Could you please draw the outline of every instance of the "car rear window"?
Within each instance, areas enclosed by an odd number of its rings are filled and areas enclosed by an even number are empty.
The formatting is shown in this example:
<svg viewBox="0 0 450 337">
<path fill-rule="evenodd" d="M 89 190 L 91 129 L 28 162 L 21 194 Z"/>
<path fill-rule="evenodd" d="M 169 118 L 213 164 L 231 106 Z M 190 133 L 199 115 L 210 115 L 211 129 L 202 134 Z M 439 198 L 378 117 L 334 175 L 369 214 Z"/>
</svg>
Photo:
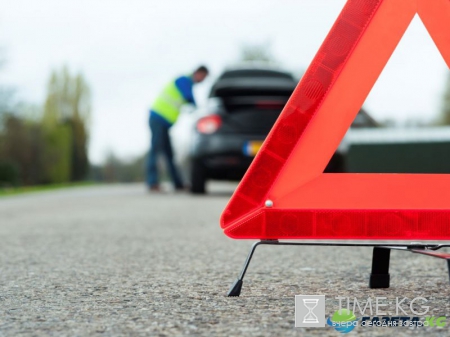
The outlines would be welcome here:
<svg viewBox="0 0 450 337">
<path fill-rule="evenodd" d="M 239 69 L 237 70 L 232 70 L 226 71 L 219 77 L 218 81 L 225 79 L 239 78 L 248 77 L 259 77 L 282 78 L 292 80 L 294 80 L 293 76 L 286 72 L 278 71 L 274 70 L 258 69 Z"/>
<path fill-rule="evenodd" d="M 239 96 L 290 96 L 298 83 L 291 78 L 287 79 L 286 78 L 254 77 L 235 77 L 237 78 L 222 79 L 217 81 L 213 86 L 210 93 L 210 97 L 222 97 L 220 98 Z"/>
</svg>

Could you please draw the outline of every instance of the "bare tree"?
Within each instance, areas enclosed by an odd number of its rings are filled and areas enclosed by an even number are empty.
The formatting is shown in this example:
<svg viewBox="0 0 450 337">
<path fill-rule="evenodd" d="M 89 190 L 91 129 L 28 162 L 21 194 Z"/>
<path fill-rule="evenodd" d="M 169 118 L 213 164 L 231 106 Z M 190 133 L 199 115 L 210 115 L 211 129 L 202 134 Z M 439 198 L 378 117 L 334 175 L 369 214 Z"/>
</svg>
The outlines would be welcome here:
<svg viewBox="0 0 450 337">
<path fill-rule="evenodd" d="M 14 90 L 10 87 L 4 84 L 5 83 L 0 83 L 0 124 L 2 123 L 4 115 L 12 110 L 13 102 Z M 4 48 L 0 47 L 0 69 L 1 71 L 6 63 L 5 53 Z"/>
<path fill-rule="evenodd" d="M 241 47 L 239 61 L 242 62 L 254 62 L 270 64 L 277 64 L 276 60 L 272 53 L 270 43 L 263 43 L 261 44 L 246 44 Z"/>
</svg>

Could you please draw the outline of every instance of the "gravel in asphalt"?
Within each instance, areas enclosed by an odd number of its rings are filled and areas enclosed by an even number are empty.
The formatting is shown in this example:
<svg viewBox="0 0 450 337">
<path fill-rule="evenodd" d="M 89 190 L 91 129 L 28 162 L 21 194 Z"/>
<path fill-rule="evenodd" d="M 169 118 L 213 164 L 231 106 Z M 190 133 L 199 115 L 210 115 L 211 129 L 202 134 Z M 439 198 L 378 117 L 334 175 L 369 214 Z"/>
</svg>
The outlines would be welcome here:
<svg viewBox="0 0 450 337">
<path fill-rule="evenodd" d="M 371 261 L 371 248 L 295 247 L 259 247 L 247 273 L 241 297 L 229 298 L 224 295 L 241 268 L 252 242 L 231 240 L 223 234 L 218 224 L 219 216 L 233 190 L 233 184 L 213 184 L 210 196 L 194 196 L 170 193 L 148 194 L 142 185 L 119 185 L 79 188 L 6 197 L 0 199 L 0 336 L 269 336 L 340 336 L 331 328 L 294 328 L 294 295 L 324 294 L 327 298 L 327 315 L 337 309 L 337 296 L 355 297 L 363 302 L 366 298 L 385 297 L 393 301 L 397 297 L 412 299 L 419 296 L 427 298 L 432 316 L 449 316 L 449 283 L 445 261 L 394 250 L 391 255 L 391 288 L 372 290 L 367 287 Z M 356 328 L 351 334 L 367 336 L 440 336 L 449 335 L 449 326 L 420 328 L 395 327 L 389 328 Z"/>
</svg>

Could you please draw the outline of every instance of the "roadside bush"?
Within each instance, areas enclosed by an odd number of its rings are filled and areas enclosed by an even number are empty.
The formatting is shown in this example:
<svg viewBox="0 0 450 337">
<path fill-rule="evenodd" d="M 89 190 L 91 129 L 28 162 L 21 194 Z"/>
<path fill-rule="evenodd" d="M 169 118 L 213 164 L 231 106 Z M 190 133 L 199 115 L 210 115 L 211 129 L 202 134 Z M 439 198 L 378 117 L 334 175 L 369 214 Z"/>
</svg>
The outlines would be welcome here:
<svg viewBox="0 0 450 337">
<path fill-rule="evenodd" d="M 3 187 L 17 187 L 19 184 L 19 166 L 12 162 L 0 161 L 0 188 Z"/>
</svg>

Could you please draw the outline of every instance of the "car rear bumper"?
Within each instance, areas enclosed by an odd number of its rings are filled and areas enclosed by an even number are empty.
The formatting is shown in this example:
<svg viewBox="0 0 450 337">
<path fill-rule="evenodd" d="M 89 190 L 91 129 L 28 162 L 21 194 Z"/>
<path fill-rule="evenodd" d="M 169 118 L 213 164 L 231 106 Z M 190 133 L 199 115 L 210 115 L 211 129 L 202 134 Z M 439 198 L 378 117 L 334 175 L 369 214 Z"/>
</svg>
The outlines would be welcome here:
<svg viewBox="0 0 450 337">
<path fill-rule="evenodd" d="M 198 134 L 192 150 L 192 156 L 193 160 L 200 161 L 205 168 L 209 177 L 215 179 L 230 179 L 234 180 L 241 179 L 244 174 L 253 160 L 253 156 L 247 155 L 244 150 L 248 142 L 259 141 L 264 141 L 264 136 L 247 135 L 225 134 L 202 135 Z"/>
</svg>

